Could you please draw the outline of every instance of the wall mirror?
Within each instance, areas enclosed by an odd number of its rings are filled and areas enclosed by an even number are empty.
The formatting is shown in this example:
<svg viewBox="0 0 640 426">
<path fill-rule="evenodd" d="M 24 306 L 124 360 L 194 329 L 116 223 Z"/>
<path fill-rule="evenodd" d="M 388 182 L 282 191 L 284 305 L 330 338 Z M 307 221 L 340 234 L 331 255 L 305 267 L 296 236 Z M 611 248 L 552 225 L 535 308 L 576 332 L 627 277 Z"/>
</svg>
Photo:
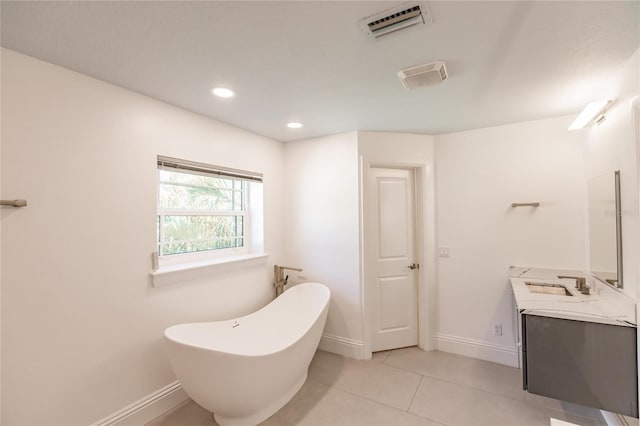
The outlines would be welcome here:
<svg viewBox="0 0 640 426">
<path fill-rule="evenodd" d="M 622 267 L 622 251 L 620 181 L 620 171 L 615 172 L 595 177 L 589 180 L 588 185 L 589 225 L 590 260 L 590 271 L 592 275 L 601 281 L 617 288 L 623 288 Z"/>
</svg>

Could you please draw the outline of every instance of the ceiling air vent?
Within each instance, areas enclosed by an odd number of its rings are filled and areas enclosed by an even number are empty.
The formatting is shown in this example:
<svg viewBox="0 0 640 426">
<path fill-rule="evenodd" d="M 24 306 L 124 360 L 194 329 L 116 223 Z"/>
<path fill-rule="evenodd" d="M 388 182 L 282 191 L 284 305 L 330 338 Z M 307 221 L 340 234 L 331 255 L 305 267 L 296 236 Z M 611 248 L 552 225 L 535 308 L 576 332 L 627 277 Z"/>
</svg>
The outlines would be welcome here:
<svg viewBox="0 0 640 426">
<path fill-rule="evenodd" d="M 410 67 L 400 70 L 397 74 L 405 88 L 412 90 L 420 87 L 438 84 L 447 79 L 448 77 L 444 61 L 436 61 L 431 63 Z"/>
<path fill-rule="evenodd" d="M 398 7 L 392 8 L 366 18 L 361 21 L 361 24 L 367 33 L 377 38 L 386 34 L 415 25 L 422 24 L 431 20 L 427 8 L 425 2 L 410 2 Z"/>
</svg>

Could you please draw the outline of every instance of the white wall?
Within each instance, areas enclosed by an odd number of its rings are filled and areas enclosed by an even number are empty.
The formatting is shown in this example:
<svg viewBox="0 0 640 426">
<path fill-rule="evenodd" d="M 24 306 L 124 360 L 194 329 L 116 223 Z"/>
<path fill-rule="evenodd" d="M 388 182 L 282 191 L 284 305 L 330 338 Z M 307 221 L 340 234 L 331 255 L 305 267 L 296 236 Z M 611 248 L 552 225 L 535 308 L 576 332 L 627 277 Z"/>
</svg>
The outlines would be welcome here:
<svg viewBox="0 0 640 426">
<path fill-rule="evenodd" d="M 297 277 L 301 275 L 312 281 L 324 283 L 332 290 L 331 304 L 321 348 L 355 357 L 361 352 L 363 342 L 360 297 L 359 246 L 359 225 L 357 133 L 353 132 L 292 143 L 284 144 L 286 177 L 284 213 L 285 223 L 285 254 L 283 262 L 287 266 L 305 268 L 301 273 L 289 272 L 291 282 L 300 281 Z"/>
<path fill-rule="evenodd" d="M 271 298 L 272 264 L 281 261 L 283 229 L 282 225 L 283 149 L 281 144 L 9 50 L 2 49 L 2 195 L 28 199 L 27 209 L 2 209 L 2 425 L 68 425 L 92 423 L 157 390 L 175 380 L 163 347 L 162 332 L 167 326 L 182 322 L 213 320 L 238 316 L 264 305 Z M 159 288 L 150 287 L 151 252 L 155 251 L 156 229 L 156 158 L 158 154 L 264 173 L 265 225 L 266 251 L 272 253 L 269 263 L 242 270 L 228 269 L 205 280 Z"/>
<path fill-rule="evenodd" d="M 435 328 L 437 306 L 436 302 L 435 225 L 435 169 L 434 136 L 424 135 L 359 131 L 358 136 L 358 148 L 360 159 L 360 191 L 363 196 L 367 192 L 364 186 L 368 180 L 367 175 L 370 166 L 379 166 L 412 168 L 416 169 L 418 224 L 417 252 L 419 258 L 415 260 L 421 265 L 419 272 L 418 304 L 419 330 L 419 346 L 427 351 L 434 348 L 432 338 Z M 375 331 L 372 323 L 376 307 L 368 303 L 370 285 L 366 269 L 363 273 L 363 290 L 365 329 L 365 335 L 369 337 L 365 346 L 365 357 L 371 352 L 371 334 Z M 363 248 L 361 256 L 367 256 L 367 244 L 366 229 L 363 229 Z M 361 213 L 363 218 L 368 214 L 369 204 L 364 198 Z"/>
<path fill-rule="evenodd" d="M 420 196 L 433 206 L 433 140 L 432 136 L 368 132 L 352 132 L 285 144 L 286 191 L 285 212 L 285 262 L 288 266 L 303 267 L 303 273 L 290 273 L 290 280 L 302 275 L 311 281 L 326 283 L 332 289 L 332 300 L 326 326 L 320 348 L 356 358 L 370 357 L 371 348 L 365 342 L 365 326 L 363 321 L 366 299 L 361 276 L 361 212 L 362 175 L 361 164 L 403 165 L 423 168 L 420 178 L 427 181 Z M 430 284 L 435 282 L 434 268 L 425 268 L 421 271 L 425 277 L 431 276 Z M 425 291 L 422 308 L 434 313 L 435 307 L 428 309 L 431 302 Z M 428 237 L 433 242 L 433 213 L 429 218 L 431 225 Z M 429 335 L 429 323 L 425 314 L 425 335 Z"/>
<path fill-rule="evenodd" d="M 508 276 L 509 265 L 526 265 L 567 269 L 583 269 L 585 265 L 585 233 L 586 183 L 584 170 L 583 139 L 581 135 L 566 131 L 573 116 L 548 119 L 436 136 L 437 186 L 437 222 L 438 246 L 450 248 L 450 257 L 438 260 L 438 344 L 439 348 L 513 365 L 517 361 L 512 320 L 512 302 Z M 540 208 L 511 208 L 511 202 L 541 202 Z M 492 329 L 493 324 L 502 324 L 503 336 L 493 336 Z"/>
<path fill-rule="evenodd" d="M 609 84 L 593 93 L 593 100 L 610 99 L 615 101 L 606 114 L 606 120 L 600 125 L 593 125 L 581 131 L 586 138 L 586 171 L 589 178 L 620 170 L 621 178 L 621 188 L 623 247 L 623 271 L 624 293 L 637 300 L 640 278 L 640 230 L 638 186 L 638 143 L 636 134 L 633 102 L 637 102 L 640 91 L 640 49 L 627 62 L 621 70 L 610 78 Z"/>
</svg>

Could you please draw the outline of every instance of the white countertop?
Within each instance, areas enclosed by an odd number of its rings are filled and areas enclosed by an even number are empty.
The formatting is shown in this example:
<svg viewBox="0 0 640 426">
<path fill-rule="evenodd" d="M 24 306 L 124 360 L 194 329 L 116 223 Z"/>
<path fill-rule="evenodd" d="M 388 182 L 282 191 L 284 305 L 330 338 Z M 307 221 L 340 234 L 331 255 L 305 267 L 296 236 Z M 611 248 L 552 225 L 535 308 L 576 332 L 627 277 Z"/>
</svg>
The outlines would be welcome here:
<svg viewBox="0 0 640 426">
<path fill-rule="evenodd" d="M 517 306 L 519 310 L 544 316 L 625 326 L 633 326 L 637 325 L 636 316 L 636 302 L 622 293 L 592 278 L 580 271 L 514 267 L 510 270 L 512 288 Z M 572 294 L 569 296 L 535 293 L 529 292 L 525 283 L 528 282 L 550 284 L 562 284 Z M 557 275 L 585 276 L 594 294 L 584 295 L 575 289 L 575 279 L 558 279 Z"/>
</svg>

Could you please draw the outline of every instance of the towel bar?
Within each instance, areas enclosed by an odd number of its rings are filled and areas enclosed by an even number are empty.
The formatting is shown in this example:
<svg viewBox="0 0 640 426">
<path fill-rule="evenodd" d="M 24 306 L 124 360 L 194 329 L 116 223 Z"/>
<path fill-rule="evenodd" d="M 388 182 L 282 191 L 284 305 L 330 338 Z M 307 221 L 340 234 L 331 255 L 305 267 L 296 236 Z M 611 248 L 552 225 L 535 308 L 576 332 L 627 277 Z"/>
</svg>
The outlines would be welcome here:
<svg viewBox="0 0 640 426">
<path fill-rule="evenodd" d="M 512 202 L 511 207 L 515 208 L 516 207 L 522 207 L 526 206 L 535 207 L 539 207 L 541 203 L 537 202 L 533 202 L 531 203 L 513 203 Z"/>
<path fill-rule="evenodd" d="M 22 199 L 17 199 L 15 200 L 0 200 L 0 205 L 12 206 L 15 207 L 23 207 L 27 206 L 27 201 Z"/>
</svg>

